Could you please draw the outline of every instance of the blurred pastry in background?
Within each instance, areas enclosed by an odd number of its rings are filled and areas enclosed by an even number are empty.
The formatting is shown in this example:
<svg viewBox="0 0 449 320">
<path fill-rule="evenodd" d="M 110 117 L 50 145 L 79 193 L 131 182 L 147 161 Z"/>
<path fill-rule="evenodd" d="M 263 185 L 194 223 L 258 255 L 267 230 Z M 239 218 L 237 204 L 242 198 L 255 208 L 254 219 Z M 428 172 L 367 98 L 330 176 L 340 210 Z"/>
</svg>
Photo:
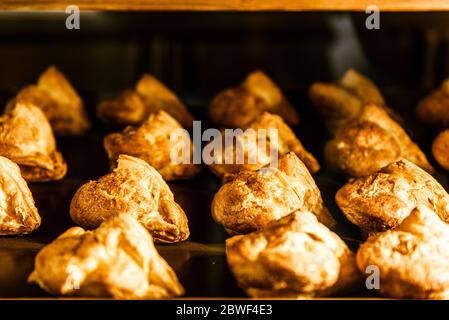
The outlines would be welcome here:
<svg viewBox="0 0 449 320">
<path fill-rule="evenodd" d="M 29 188 L 26 182 L 21 175 L 19 167 L 12 161 L 0 155 L 0 235 L 21 235 L 30 233 L 39 227 L 41 222 L 41 218 L 35 205 L 33 197 Z"/>
<path fill-rule="evenodd" d="M 423 152 L 416 143 L 413 142 L 402 127 L 389 116 L 385 110 L 373 104 L 367 104 L 362 110 L 358 117 L 350 123 L 345 124 L 325 146 L 325 157 L 328 163 L 338 170 L 350 176 L 359 177 L 375 173 L 383 167 L 396 161 L 403 158 L 408 160 L 414 163 L 430 173 L 434 173 L 434 170 Z"/>
<path fill-rule="evenodd" d="M 20 90 L 14 98 L 7 104 L 7 110 L 13 107 L 18 102 L 30 103 L 42 109 L 49 121 L 56 136 L 71 135 L 82 135 L 89 129 L 90 123 L 84 108 L 83 102 L 76 91 L 62 73 L 54 66 L 50 66 L 39 77 L 37 84 L 29 85 Z"/>
<path fill-rule="evenodd" d="M 150 114 L 163 110 L 169 114 L 179 122 L 184 128 L 189 129 L 192 127 L 194 118 L 189 112 L 184 104 L 176 95 L 153 76 L 149 74 L 144 74 L 137 82 L 134 89 L 127 89 L 119 96 L 115 98 L 103 100 L 97 107 L 97 114 L 100 119 L 108 123 L 123 125 L 137 125 L 141 124 L 147 119 Z"/>
<path fill-rule="evenodd" d="M 0 155 L 8 158 L 19 165 L 23 177 L 30 182 L 36 182 L 58 180 L 63 178 L 67 171 L 67 165 L 61 153 L 57 151 L 55 139 L 50 124 L 41 109 L 28 102 L 19 101 L 15 104 L 10 106 L 4 115 L 0 117 Z"/>
<path fill-rule="evenodd" d="M 93 231 L 86 231 L 79 227 L 73 227 L 69 229 L 52 242 L 39 251 L 35 259 L 34 270 L 27 281 L 36 283 L 43 289 L 53 295 L 125 299 L 156 299 L 176 297 L 184 294 L 184 290 L 173 270 L 158 253 L 153 243 L 151 235 L 130 214 L 121 214 L 109 218 Z"/>
<path fill-rule="evenodd" d="M 187 135 L 181 125 L 174 118 L 164 111 L 161 110 L 151 114 L 143 124 L 137 127 L 127 127 L 124 131 L 107 135 L 104 139 L 104 146 L 110 160 L 112 169 L 116 166 L 117 160 L 120 154 L 124 154 L 136 157 L 144 160 L 159 172 L 166 181 L 180 179 L 187 179 L 191 178 L 200 171 L 200 166 L 193 163 L 193 157 L 194 147 L 189 135 Z M 172 138 L 172 134 L 182 134 L 182 136 Z M 172 155 L 177 149 L 180 154 Z M 180 162 L 186 157 L 185 163 Z M 176 160 L 172 158 L 176 156 Z M 184 152 L 189 154 L 182 154 Z"/>
<path fill-rule="evenodd" d="M 255 171 L 241 171 L 235 174 L 227 174 L 224 178 L 224 183 L 214 197 L 211 209 L 214 220 L 223 226 L 230 235 L 248 233 L 265 228 L 271 221 L 276 220 L 296 210 L 308 210 L 315 214 L 320 222 L 329 227 L 335 226 L 335 221 L 325 207 L 320 192 L 306 166 L 294 153 L 290 152 L 280 157 L 278 167 L 272 166 L 263 167 Z"/>
<path fill-rule="evenodd" d="M 380 283 L 379 292 L 387 297 L 400 298 L 431 299 L 449 299 L 449 278 L 446 273 L 449 268 L 449 252 L 447 248 L 449 241 L 449 225 L 441 221 L 433 211 L 424 205 L 412 210 L 410 215 L 396 228 L 370 237 L 359 249 L 356 256 L 357 265 L 364 274 L 368 266 L 374 266 L 379 269 Z"/>
<path fill-rule="evenodd" d="M 432 147 L 432 153 L 434 158 L 440 166 L 446 170 L 449 170 L 449 129 L 447 129 L 439 133 L 439 134 L 435 139 L 433 142 Z"/>
<path fill-rule="evenodd" d="M 175 202 L 173 194 L 161 175 L 145 161 L 131 156 L 120 155 L 117 162 L 117 167 L 110 173 L 95 181 L 90 181 L 80 187 L 73 197 L 70 208 L 70 214 L 73 221 L 84 228 L 91 229 L 98 227 L 105 220 L 120 213 L 129 213 L 139 221 L 151 234 L 156 242 L 172 243 L 186 240 L 189 235 L 188 221 L 183 209 Z"/>
<path fill-rule="evenodd" d="M 239 128 L 246 127 L 259 116 L 262 112 L 267 111 L 279 115 L 290 125 L 295 125 L 299 123 L 299 118 L 296 112 L 282 92 L 274 82 L 263 72 L 259 70 L 249 74 L 240 85 L 222 91 L 217 94 L 209 105 L 209 118 L 217 125 L 227 128 Z"/>
<path fill-rule="evenodd" d="M 348 219 L 367 233 L 379 232 L 394 228 L 400 225 L 405 218 L 409 216 L 413 209 L 418 206 L 427 206 L 432 210 L 445 222 L 449 222 L 449 195 L 445 190 L 431 175 L 407 160 L 403 159 L 387 166 L 375 174 L 351 180 L 338 191 L 335 197 L 336 203 Z"/>
<path fill-rule="evenodd" d="M 298 210 L 269 224 L 262 230 L 245 235 L 234 236 L 226 241 L 226 255 L 229 266 L 239 285 L 249 296 L 258 298 L 263 297 L 272 298 L 276 297 L 293 298 L 313 296 L 328 296 L 349 289 L 361 279 L 360 273 L 357 269 L 354 255 L 340 238 L 317 220 L 316 216 L 311 212 Z"/>
<path fill-rule="evenodd" d="M 418 103 L 417 110 L 418 117 L 427 124 L 437 127 L 443 127 L 441 128 L 449 127 L 449 79 L 446 79 L 440 86 L 440 87 L 433 91 L 425 97 Z"/>
<path fill-rule="evenodd" d="M 391 109 L 387 107 L 379 90 L 370 80 L 362 76 L 353 70 L 348 70 L 337 84 L 315 83 L 310 87 L 309 93 L 310 99 L 318 111 L 322 114 L 333 137 L 325 146 L 325 157 L 327 162 L 337 170 L 354 177 L 360 177 L 375 173 L 383 167 L 400 159 L 404 158 L 416 164 L 428 172 L 433 173 L 433 168 L 422 151 L 417 144 L 413 142 L 405 131 L 397 121 L 398 118 Z"/>
<path fill-rule="evenodd" d="M 275 158 L 290 152 L 294 152 L 304 163 L 312 174 L 317 172 L 321 167 L 315 157 L 305 149 L 303 145 L 291 129 L 283 120 L 280 116 L 267 112 L 263 112 L 254 119 L 247 127 L 243 128 L 242 133 L 236 135 L 234 143 L 230 145 L 225 144 L 225 139 L 222 139 L 223 153 L 215 155 L 215 162 L 208 166 L 217 176 L 222 177 L 227 173 L 236 173 L 243 170 L 256 170 L 268 164 L 273 161 L 271 152 L 275 153 Z M 244 155 L 242 163 L 237 162 L 238 151 Z M 231 157 L 232 163 L 226 163 L 226 156 Z M 270 129 L 275 131 L 275 136 L 270 136 Z"/>
</svg>

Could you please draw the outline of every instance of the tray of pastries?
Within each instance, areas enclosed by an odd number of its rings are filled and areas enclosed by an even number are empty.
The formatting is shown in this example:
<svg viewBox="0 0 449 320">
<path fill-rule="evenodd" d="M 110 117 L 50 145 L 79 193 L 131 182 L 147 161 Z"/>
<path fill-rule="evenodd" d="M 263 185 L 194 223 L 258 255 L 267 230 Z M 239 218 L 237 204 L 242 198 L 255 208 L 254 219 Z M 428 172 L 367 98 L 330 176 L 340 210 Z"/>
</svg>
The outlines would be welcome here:
<svg viewBox="0 0 449 320">
<path fill-rule="evenodd" d="M 83 99 L 66 75 L 54 65 L 35 77 L 37 81 L 0 100 L 4 107 L 0 120 L 0 297 L 54 298 L 59 297 L 128 299 L 207 298 L 381 298 L 449 299 L 449 199 L 446 186 L 449 167 L 449 81 L 445 82 L 426 96 L 416 97 L 407 93 L 388 103 L 376 83 L 354 70 L 349 70 L 335 83 L 315 82 L 301 95 L 288 95 L 263 70 L 254 71 L 217 93 L 207 106 L 191 107 L 152 74 L 144 73 L 132 87 L 102 99 Z M 201 122 L 210 139 L 195 141 L 195 125 Z M 395 105 L 405 97 L 405 105 L 416 104 L 416 112 Z"/>
</svg>

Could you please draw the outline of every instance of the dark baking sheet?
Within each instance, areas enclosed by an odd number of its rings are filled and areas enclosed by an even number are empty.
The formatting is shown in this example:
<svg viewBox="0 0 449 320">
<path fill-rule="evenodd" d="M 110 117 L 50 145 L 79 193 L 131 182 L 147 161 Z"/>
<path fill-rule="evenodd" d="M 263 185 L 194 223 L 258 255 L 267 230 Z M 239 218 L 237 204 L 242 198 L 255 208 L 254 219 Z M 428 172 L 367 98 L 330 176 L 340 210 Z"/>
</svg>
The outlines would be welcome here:
<svg viewBox="0 0 449 320">
<path fill-rule="evenodd" d="M 74 225 L 69 216 L 69 209 L 71 198 L 78 187 L 90 179 L 95 179 L 108 172 L 108 161 L 102 145 L 102 138 L 106 133 L 115 130 L 95 121 L 93 129 L 84 137 L 58 138 L 58 146 L 68 162 L 68 175 L 63 180 L 55 182 L 29 184 L 42 218 L 42 225 L 35 233 L 21 237 L 0 237 L 0 297 L 6 298 L 27 297 L 52 297 L 35 285 L 27 284 L 26 279 L 33 268 L 34 258 L 38 250 L 68 228 Z M 175 270 L 186 291 L 186 297 L 246 297 L 245 293 L 238 287 L 227 266 L 224 245 L 227 235 L 222 228 L 213 221 L 210 214 L 210 206 L 213 196 L 220 186 L 220 181 L 205 167 L 203 172 L 191 181 L 182 181 L 170 183 L 176 199 L 185 210 L 189 220 L 191 235 L 188 241 L 182 243 L 157 246 L 158 250 Z M 304 95 L 293 95 L 291 99 L 299 108 L 302 122 L 295 130 L 307 148 L 317 155 L 323 168 L 315 177 L 326 204 L 338 222 L 336 231 L 354 251 L 362 239 L 357 228 L 350 224 L 335 205 L 334 196 L 339 187 L 346 181 L 345 177 L 329 170 L 324 163 L 322 157 L 322 147 L 328 136 L 319 116 L 315 113 Z M 408 130 L 429 156 L 429 146 L 435 132 L 419 125 L 411 111 L 416 98 L 404 91 L 401 95 L 394 91 L 388 97 L 394 104 L 390 102 L 406 120 Z M 377 296 L 374 292 L 365 289 L 362 283 L 350 292 L 345 293 L 344 297 L 362 297 Z M 201 108 L 191 108 L 199 119 L 203 118 L 206 112 L 203 104 Z M 446 181 L 446 175 L 439 171 L 436 175 L 444 185 Z M 94 118 L 92 108 L 96 103 L 96 99 L 89 103 L 92 118 Z M 7 99 L 0 97 L 2 105 Z"/>
</svg>

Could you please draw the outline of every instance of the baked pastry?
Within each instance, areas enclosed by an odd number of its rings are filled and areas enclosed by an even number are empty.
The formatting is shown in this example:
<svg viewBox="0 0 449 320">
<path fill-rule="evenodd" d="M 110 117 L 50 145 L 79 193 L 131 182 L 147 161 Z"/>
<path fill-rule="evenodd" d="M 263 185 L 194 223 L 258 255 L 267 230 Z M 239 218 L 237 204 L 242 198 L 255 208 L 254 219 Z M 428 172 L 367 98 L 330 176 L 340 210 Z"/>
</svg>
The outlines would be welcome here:
<svg viewBox="0 0 449 320">
<path fill-rule="evenodd" d="M 313 213 L 306 211 L 296 211 L 268 224 L 265 229 L 245 235 L 234 236 L 226 241 L 226 253 L 229 266 L 237 280 L 240 287 L 244 289 L 249 296 L 256 297 L 283 297 L 296 298 L 301 297 L 330 295 L 349 288 L 361 279 L 355 263 L 355 256 L 341 239 L 318 221 Z"/>
<path fill-rule="evenodd" d="M 209 106 L 209 117 L 214 123 L 223 127 L 231 127 L 240 128 L 249 125 L 258 115 L 264 111 L 268 111 L 279 115 L 290 125 L 295 125 L 299 123 L 299 118 L 295 110 L 290 104 L 282 92 L 272 80 L 263 71 L 256 71 L 249 74 L 243 82 L 238 86 L 228 89 L 222 91 L 216 95 Z"/>
<path fill-rule="evenodd" d="M 444 222 L 449 222 L 449 196 L 443 187 L 430 175 L 409 161 L 404 159 L 384 167 L 379 172 L 368 176 L 351 180 L 336 193 L 335 199 L 337 204 L 347 218 L 353 223 L 365 231 L 372 232 L 384 231 L 399 226 L 415 207 L 422 205 L 431 208 Z"/>
<path fill-rule="evenodd" d="M 30 233 L 39 227 L 41 220 L 32 195 L 24 179 L 22 178 L 19 167 L 12 161 L 4 157 L 0 156 L 0 235 L 20 235 Z"/>
<path fill-rule="evenodd" d="M 101 224 L 99 228 L 93 231 L 86 231 L 78 226 L 70 228 L 55 240 L 40 250 L 35 259 L 35 267 L 28 280 L 36 283 L 46 291 L 54 295 L 93 297 L 109 297 L 119 299 L 153 299 L 175 297 L 184 294 L 184 289 L 178 280 L 174 271 L 158 253 L 153 243 L 151 235 L 129 214 L 120 214 L 110 218 Z"/>
<path fill-rule="evenodd" d="M 438 127 L 449 127 L 449 79 L 446 79 L 441 85 L 441 86 L 422 99 L 418 104 L 417 109 L 417 113 L 419 118 L 424 122 L 430 125 Z"/>
<path fill-rule="evenodd" d="M 432 152 L 433 156 L 440 166 L 447 170 L 449 170 L 449 129 L 447 129 L 438 134 L 438 135 L 433 142 L 432 147 Z"/>
<path fill-rule="evenodd" d="M 57 151 L 55 139 L 50 124 L 41 109 L 28 102 L 18 102 L 13 106 L 11 106 L 5 114 L 0 117 L 0 155 L 8 158 L 19 165 L 22 175 L 26 180 L 31 182 L 57 180 L 62 179 L 65 175 L 67 171 L 67 166 L 60 152 Z"/>
<path fill-rule="evenodd" d="M 295 154 L 291 152 L 280 157 L 277 167 L 264 167 L 256 171 L 241 171 L 233 176 L 225 175 L 225 182 L 214 197 L 211 209 L 214 220 L 225 228 L 231 235 L 248 233 L 265 228 L 271 221 L 276 220 L 296 210 L 308 210 L 314 213 L 320 222 L 329 227 L 333 226 L 335 222 L 323 203 L 320 192 L 308 170 Z"/>
<path fill-rule="evenodd" d="M 380 91 L 372 81 L 363 76 L 353 69 L 349 69 L 337 83 L 327 83 L 317 82 L 312 84 L 309 90 L 309 96 L 311 101 L 318 111 L 324 116 L 330 131 L 334 133 L 339 129 L 356 118 L 363 109 L 365 104 L 372 103 L 386 110 L 388 114 L 396 120 L 398 118 L 390 108 L 385 105 L 385 101 Z"/>
<path fill-rule="evenodd" d="M 423 152 L 416 143 L 412 141 L 402 127 L 390 117 L 384 109 L 373 104 L 367 104 L 356 118 L 352 122 L 345 124 L 325 146 L 325 158 L 330 165 L 350 176 L 359 177 L 375 173 L 383 167 L 400 159 L 404 158 L 416 164 L 431 174 L 434 170 Z"/>
<path fill-rule="evenodd" d="M 42 109 L 49 121 L 56 136 L 65 135 L 82 135 L 89 129 L 90 123 L 86 114 L 82 100 L 70 83 L 60 71 L 54 66 L 49 66 L 40 76 L 36 85 L 29 85 L 23 88 L 7 105 L 7 110 L 13 107 L 17 102 L 22 101 L 26 103 L 30 103 Z"/>
<path fill-rule="evenodd" d="M 193 164 L 193 157 L 194 147 L 191 140 L 179 123 L 165 111 L 161 110 L 150 115 L 140 127 L 128 127 L 122 132 L 109 134 L 104 139 L 104 146 L 111 162 L 111 168 L 115 167 L 118 158 L 120 154 L 125 154 L 140 158 L 146 161 L 160 173 L 165 180 L 187 179 L 192 177 L 200 171 L 199 165 Z M 179 157 L 187 157 L 187 163 L 176 162 L 183 159 L 172 159 L 172 154 L 175 147 L 181 151 L 187 150 L 187 155 L 180 154 Z M 183 134 L 176 139 L 172 139 L 173 133 Z M 177 145 L 182 142 L 182 145 Z"/>
<path fill-rule="evenodd" d="M 263 112 L 254 119 L 244 130 L 241 134 L 236 135 L 234 144 L 228 145 L 225 144 L 225 139 L 222 138 L 223 152 L 215 157 L 215 161 L 209 167 L 218 177 L 223 177 L 225 173 L 236 173 L 242 170 L 256 170 L 273 161 L 271 152 L 275 152 L 275 156 L 277 157 L 291 151 L 295 153 L 304 163 L 311 173 L 316 173 L 321 167 L 316 159 L 311 153 L 307 151 L 291 129 L 283 120 L 280 116 L 267 112 Z M 239 165 L 236 160 L 229 164 L 225 163 L 226 158 L 226 154 L 233 159 L 237 159 L 237 147 L 242 148 L 244 159 Z M 271 138 L 270 133 L 270 129 L 276 130 L 276 137 Z"/>
<path fill-rule="evenodd" d="M 131 156 L 119 155 L 117 166 L 112 172 L 102 177 L 97 181 L 90 181 L 79 188 L 73 197 L 70 208 L 70 214 L 73 221 L 84 228 L 91 229 L 98 227 L 105 219 L 120 213 L 129 213 L 137 219 L 151 234 L 156 242 L 164 242 L 168 243 L 182 241 L 188 238 L 189 232 L 187 217 L 181 207 L 175 202 L 173 194 L 161 175 L 145 161 Z"/>
<path fill-rule="evenodd" d="M 357 265 L 363 273 L 369 265 L 379 267 L 380 283 L 380 293 L 388 297 L 401 298 L 434 299 L 449 299 L 449 279 L 447 271 L 449 267 L 449 252 L 447 248 L 449 241 L 449 226 L 440 220 L 436 214 L 427 207 L 420 206 L 412 211 L 399 227 L 371 237 L 361 246 L 356 255 Z"/>
<path fill-rule="evenodd" d="M 136 84 L 133 90 L 125 90 L 119 97 L 102 101 L 97 107 L 97 114 L 100 119 L 109 123 L 124 125 L 138 125 L 144 122 L 150 114 L 155 113 L 161 110 L 165 111 L 178 121 L 185 128 L 189 129 L 192 127 L 194 118 L 189 112 L 186 107 L 174 93 L 166 87 L 158 80 L 150 74 L 144 74 Z"/>
</svg>

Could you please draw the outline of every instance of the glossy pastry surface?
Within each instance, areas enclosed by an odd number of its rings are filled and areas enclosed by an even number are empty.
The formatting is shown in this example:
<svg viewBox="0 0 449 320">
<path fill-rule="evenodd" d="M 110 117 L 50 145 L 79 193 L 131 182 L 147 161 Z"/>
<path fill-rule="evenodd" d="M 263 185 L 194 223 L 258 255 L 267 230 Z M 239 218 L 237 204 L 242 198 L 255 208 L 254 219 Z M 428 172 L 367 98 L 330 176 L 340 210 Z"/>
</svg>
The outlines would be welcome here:
<svg viewBox="0 0 449 320">
<path fill-rule="evenodd" d="M 389 165 L 382 169 L 377 173 L 364 177 L 351 180 L 338 191 L 335 197 L 338 206 L 349 220 L 366 232 L 378 232 L 397 227 L 411 212 L 415 207 L 420 205 L 430 207 L 444 221 L 449 222 L 449 196 L 445 190 L 431 175 L 412 163 L 404 159 Z"/>
<path fill-rule="evenodd" d="M 192 177 L 200 171 L 199 165 L 192 164 L 193 158 L 194 146 L 189 136 L 185 134 L 176 139 L 172 139 L 172 134 L 183 133 L 181 125 L 172 117 L 166 112 L 161 110 L 150 115 L 144 123 L 138 127 L 127 127 L 124 131 L 107 135 L 104 139 L 104 146 L 110 160 L 112 169 L 115 167 L 119 155 L 124 154 L 136 157 L 146 161 L 161 174 L 165 181 L 180 179 L 188 179 Z M 172 153 L 176 147 L 179 151 L 188 150 L 186 155 L 180 154 L 179 157 L 184 156 L 188 158 L 185 164 L 176 162 L 183 159 L 172 159 Z M 182 142 L 182 146 L 177 145 Z"/>
<path fill-rule="evenodd" d="M 242 171 L 233 175 L 225 175 L 223 185 L 215 195 L 212 204 L 212 215 L 215 221 L 222 225 L 231 234 L 244 234 L 262 229 L 272 221 L 280 218 L 296 210 L 308 210 L 314 213 L 323 224 L 331 227 L 336 223 L 323 204 L 320 192 L 308 170 L 295 154 L 291 152 L 286 154 L 279 159 L 278 167 L 264 167 L 256 171 Z"/>
<path fill-rule="evenodd" d="M 69 229 L 52 242 L 39 251 L 36 257 L 34 270 L 29 277 L 28 281 L 37 283 L 41 288 L 54 295 L 90 297 L 109 297 L 119 299 L 151 299 L 168 298 L 183 295 L 184 291 L 173 270 L 159 254 L 154 246 L 151 235 L 144 229 L 138 221 L 128 214 L 119 214 L 108 219 L 104 222 L 95 231 L 86 231 L 79 227 L 73 227 Z"/>
<path fill-rule="evenodd" d="M 92 229 L 97 227 L 106 219 L 121 213 L 129 213 L 139 221 L 151 234 L 156 242 L 162 242 L 171 243 L 186 240 L 189 235 L 188 221 L 183 209 L 175 202 L 173 194 L 161 175 L 145 161 L 131 156 L 120 155 L 118 159 L 118 165 L 112 172 L 95 181 L 90 181 L 79 188 L 72 200 L 70 208 L 70 213 L 72 220 L 82 227 Z"/>
</svg>

